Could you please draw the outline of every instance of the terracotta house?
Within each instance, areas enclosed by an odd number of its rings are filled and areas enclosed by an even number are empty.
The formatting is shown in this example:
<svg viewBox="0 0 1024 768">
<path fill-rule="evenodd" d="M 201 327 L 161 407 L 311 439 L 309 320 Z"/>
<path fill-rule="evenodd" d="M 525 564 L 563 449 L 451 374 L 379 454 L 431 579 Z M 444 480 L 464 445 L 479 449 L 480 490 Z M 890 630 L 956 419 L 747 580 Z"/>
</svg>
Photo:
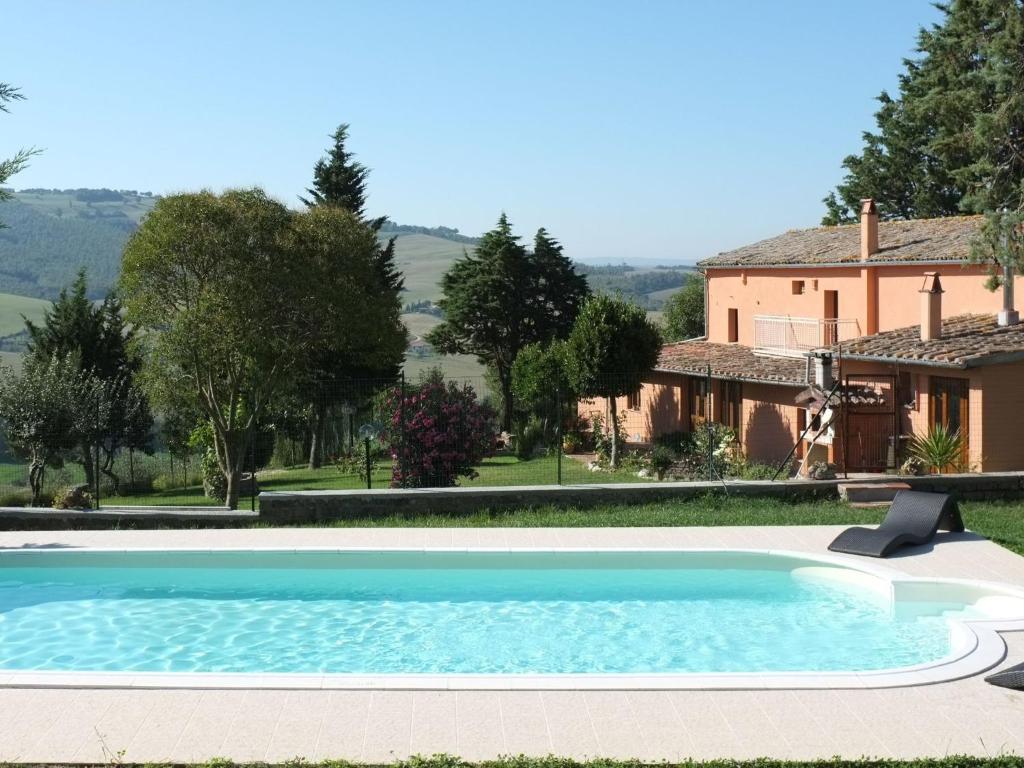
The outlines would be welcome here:
<svg viewBox="0 0 1024 768">
<path fill-rule="evenodd" d="M 1021 285 L 1021 276 L 1009 281 L 1011 289 L 993 293 L 985 288 L 986 269 L 966 262 L 980 219 L 975 216 L 879 223 L 875 202 L 866 200 L 859 224 L 795 230 L 704 260 L 698 266 L 706 277 L 706 337 L 664 346 L 658 364 L 637 393 L 620 399 L 627 440 L 644 444 L 660 434 L 691 430 L 708 419 L 733 427 L 749 459 L 765 463 L 781 462 L 793 449 L 795 460 L 827 459 L 850 472 L 895 469 L 907 438 L 942 423 L 966 437 L 964 463 L 979 471 L 1024 469 L 1024 447 L 1015 437 L 1024 433 L 1024 330 L 1012 308 L 1013 284 Z M 841 407 L 822 411 L 822 391 L 831 391 L 835 381 Z M 607 412 L 607 401 L 581 402 L 580 413 Z"/>
</svg>

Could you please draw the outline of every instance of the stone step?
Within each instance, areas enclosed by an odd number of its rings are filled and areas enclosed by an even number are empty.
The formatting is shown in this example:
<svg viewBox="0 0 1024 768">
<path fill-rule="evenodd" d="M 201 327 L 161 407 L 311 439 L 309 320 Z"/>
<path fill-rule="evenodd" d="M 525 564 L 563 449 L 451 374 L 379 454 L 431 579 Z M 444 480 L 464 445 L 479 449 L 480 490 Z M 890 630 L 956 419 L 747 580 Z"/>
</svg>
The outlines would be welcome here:
<svg viewBox="0 0 1024 768">
<path fill-rule="evenodd" d="M 884 483 L 838 483 L 838 491 L 841 499 L 851 503 L 886 502 L 891 502 L 899 490 L 910 490 L 910 485 L 900 482 L 886 482 Z"/>
</svg>

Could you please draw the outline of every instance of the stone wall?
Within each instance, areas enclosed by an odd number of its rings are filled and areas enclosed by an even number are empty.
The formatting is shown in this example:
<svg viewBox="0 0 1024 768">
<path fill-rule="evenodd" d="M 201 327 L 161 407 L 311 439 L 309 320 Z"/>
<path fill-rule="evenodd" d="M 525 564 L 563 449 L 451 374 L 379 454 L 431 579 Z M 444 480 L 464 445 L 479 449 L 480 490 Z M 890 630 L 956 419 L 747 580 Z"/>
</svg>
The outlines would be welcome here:
<svg viewBox="0 0 1024 768">
<path fill-rule="evenodd" d="M 260 519 L 275 523 L 311 522 L 384 515 L 396 512 L 411 514 L 423 513 L 468 514 L 484 508 L 492 509 L 552 505 L 583 507 L 614 503 L 627 504 L 684 500 L 710 493 L 727 492 L 734 495 L 778 497 L 796 499 L 836 498 L 838 484 L 845 482 L 862 483 L 902 481 L 917 490 L 954 493 L 959 499 L 1024 499 L 1024 472 L 1005 473 L 907 477 L 881 476 L 871 479 L 811 481 L 735 481 L 727 483 L 727 490 L 718 482 L 680 482 L 539 486 L 399 490 L 387 489 L 339 491 L 265 492 L 260 495 Z"/>
</svg>

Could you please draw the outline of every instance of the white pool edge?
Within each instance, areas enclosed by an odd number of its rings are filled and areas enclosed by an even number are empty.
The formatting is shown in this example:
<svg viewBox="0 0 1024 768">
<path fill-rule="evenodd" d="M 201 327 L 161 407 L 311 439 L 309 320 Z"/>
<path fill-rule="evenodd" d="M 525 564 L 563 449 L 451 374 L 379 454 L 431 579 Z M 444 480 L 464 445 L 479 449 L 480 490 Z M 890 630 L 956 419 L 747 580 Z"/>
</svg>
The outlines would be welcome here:
<svg viewBox="0 0 1024 768">
<path fill-rule="evenodd" d="M 856 672 L 668 673 L 476 674 L 391 674 L 313 673 L 79 672 L 0 669 L 0 688 L 262 689 L 293 690 L 749 690 L 898 688 L 942 683 L 977 675 L 999 664 L 1006 656 L 1006 645 L 999 632 L 1024 630 L 1024 615 L 1004 618 L 951 621 L 954 649 L 944 658 L 915 666 Z M 899 583 L 959 585 L 996 592 L 1024 600 L 1024 589 L 1010 584 L 980 580 L 909 576 L 889 566 L 844 556 L 781 549 L 627 547 L 372 547 L 162 547 L 128 548 L 76 547 L 62 550 L 28 547 L 5 551 L 3 555 L 64 552 L 108 554 L 135 553 L 337 553 L 551 553 L 708 553 L 773 555 L 840 567 L 887 580 L 894 590 Z"/>
</svg>

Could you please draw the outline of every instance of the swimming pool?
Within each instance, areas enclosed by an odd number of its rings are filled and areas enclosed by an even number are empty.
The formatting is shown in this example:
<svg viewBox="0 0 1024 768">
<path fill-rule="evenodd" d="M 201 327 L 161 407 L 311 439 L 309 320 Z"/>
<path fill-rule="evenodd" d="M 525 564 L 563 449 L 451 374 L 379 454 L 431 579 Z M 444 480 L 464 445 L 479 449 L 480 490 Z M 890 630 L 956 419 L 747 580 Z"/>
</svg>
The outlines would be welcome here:
<svg viewBox="0 0 1024 768">
<path fill-rule="evenodd" d="M 891 670 L 924 670 L 977 655 L 979 636 L 969 625 L 1024 617 L 1024 595 L 994 586 L 890 578 L 878 569 L 853 568 L 832 559 L 759 552 L 711 551 L 142 551 L 120 552 L 79 550 L 0 552 L 0 676 L 34 672 L 181 675 L 300 676 L 385 679 L 518 679 L 565 676 L 574 678 L 723 676 L 868 675 Z"/>
</svg>

